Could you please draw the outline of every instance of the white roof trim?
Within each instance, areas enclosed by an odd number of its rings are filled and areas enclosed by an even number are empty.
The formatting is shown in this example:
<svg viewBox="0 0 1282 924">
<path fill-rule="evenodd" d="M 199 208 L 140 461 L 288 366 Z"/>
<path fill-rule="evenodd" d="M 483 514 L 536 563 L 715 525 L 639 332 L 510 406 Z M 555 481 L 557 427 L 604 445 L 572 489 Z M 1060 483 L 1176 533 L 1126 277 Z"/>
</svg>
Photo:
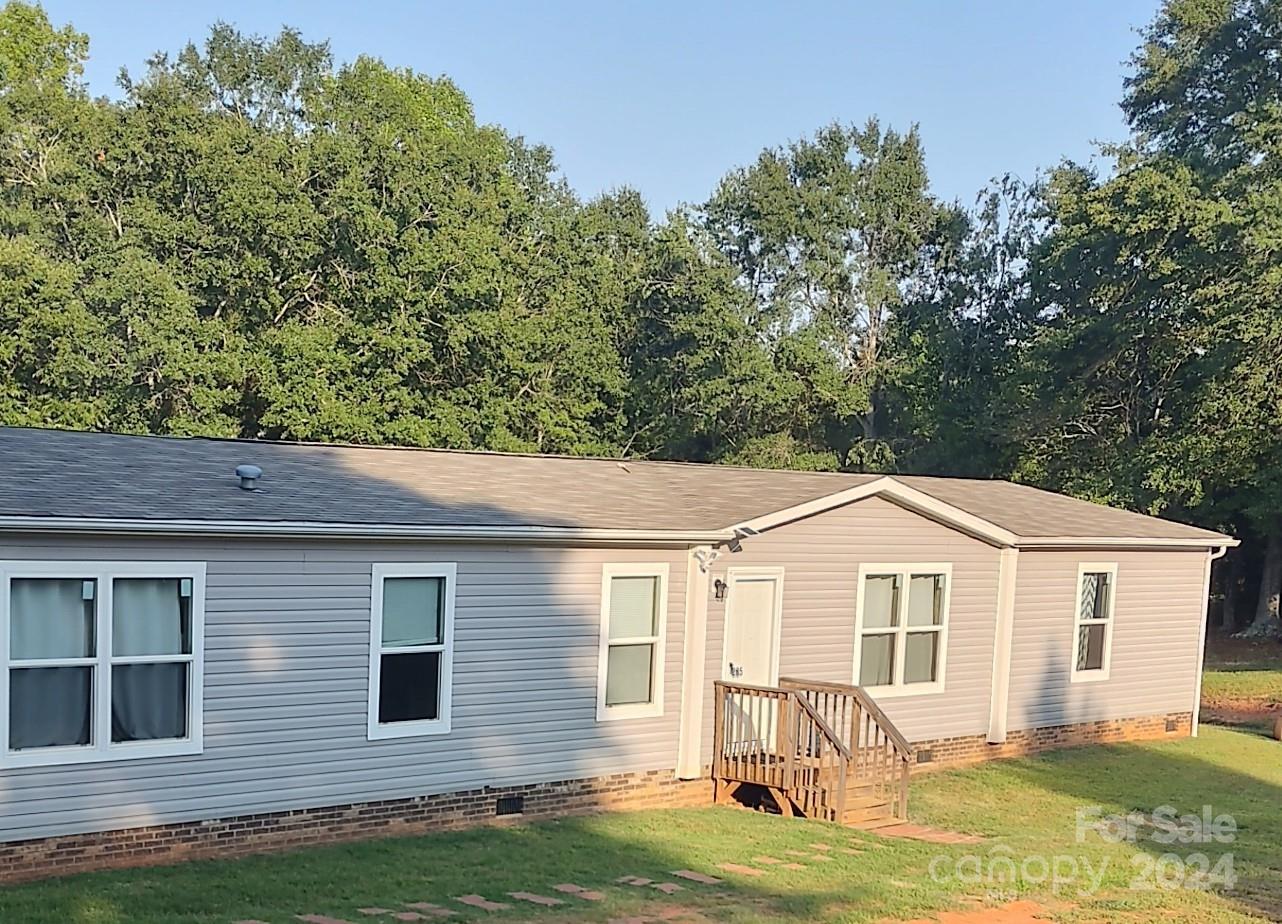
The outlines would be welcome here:
<svg viewBox="0 0 1282 924">
<path fill-rule="evenodd" d="M 668 530 L 583 528 L 538 526 L 438 526 L 332 523 L 294 521 L 169 520 L 104 518 L 1 516 L 0 530 L 22 530 L 35 532 L 119 534 L 142 533 L 146 534 L 291 537 L 345 537 L 423 539 L 447 539 L 551 541 L 718 543 L 735 538 L 733 530 Z"/>
<path fill-rule="evenodd" d="M 1199 549 L 1236 546 L 1240 541 L 1226 536 L 1208 535 L 1204 537 L 1162 538 L 1112 536 L 1094 537 L 1023 537 L 994 523 L 897 481 L 887 475 L 867 483 L 745 521 L 732 527 L 739 535 L 750 535 L 872 496 L 880 496 L 920 514 L 1000 547 L 1043 549 L 1084 547 L 1097 548 L 1182 548 Z"/>
<path fill-rule="evenodd" d="M 1023 537 L 1015 544 L 1022 549 L 1101 548 L 1131 548 L 1142 547 L 1199 549 L 1237 547 L 1241 540 L 1225 536 L 1209 535 L 1205 537 L 1173 538 L 1112 537 Z"/>
<path fill-rule="evenodd" d="M 986 520 L 887 477 L 881 477 L 871 482 L 742 522 L 734 527 L 736 531 L 745 534 L 758 533 L 786 523 L 875 495 L 889 499 L 909 509 L 999 546 L 1014 546 L 1018 540 L 1016 534 Z"/>
</svg>

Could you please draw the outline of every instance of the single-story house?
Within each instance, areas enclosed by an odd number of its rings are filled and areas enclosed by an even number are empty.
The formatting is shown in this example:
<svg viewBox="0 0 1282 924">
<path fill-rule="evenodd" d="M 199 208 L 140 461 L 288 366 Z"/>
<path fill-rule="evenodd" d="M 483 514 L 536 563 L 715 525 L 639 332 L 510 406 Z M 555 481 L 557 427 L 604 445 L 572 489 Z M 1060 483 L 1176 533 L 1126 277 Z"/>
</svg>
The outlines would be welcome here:
<svg viewBox="0 0 1282 924">
<path fill-rule="evenodd" d="M 759 470 L 681 463 L 0 429 L 0 657 L 6 677 L 0 719 L 0 880 L 478 822 L 500 815 L 699 803 L 760 781 L 784 810 L 848 820 L 903 813 L 908 768 L 1000 756 L 1070 743 L 1195 734 L 1210 562 L 1236 540 L 1214 532 L 1000 481 Z"/>
</svg>

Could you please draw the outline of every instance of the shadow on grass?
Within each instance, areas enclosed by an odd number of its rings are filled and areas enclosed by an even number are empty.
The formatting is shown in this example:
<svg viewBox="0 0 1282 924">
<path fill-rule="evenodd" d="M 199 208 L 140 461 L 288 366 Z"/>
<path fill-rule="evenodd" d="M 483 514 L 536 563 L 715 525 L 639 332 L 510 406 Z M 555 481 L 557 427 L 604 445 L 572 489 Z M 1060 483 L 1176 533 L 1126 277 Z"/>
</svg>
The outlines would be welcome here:
<svg viewBox="0 0 1282 924">
<path fill-rule="evenodd" d="M 925 867 L 940 848 L 906 841 L 874 847 L 872 837 L 835 826 L 721 807 L 596 816 L 308 849 L 299 852 L 135 870 L 105 872 L 0 889 L 0 921 L 33 924 L 228 924 L 246 919 L 285 924 L 300 914 L 325 914 L 347 921 L 392 919 L 364 917 L 358 910 L 369 906 L 401 911 L 406 902 L 432 902 L 458 911 L 453 921 L 573 920 L 602 921 L 623 916 L 687 913 L 689 920 L 779 921 L 910 919 L 955 905 L 957 887 L 931 882 Z M 456 904 L 456 897 L 474 893 L 513 905 L 503 912 L 477 912 Z M 618 884 L 617 878 L 628 875 L 679 883 L 683 890 L 668 897 L 650 888 Z M 508 898 L 512 891 L 527 891 L 564 898 L 565 906 L 545 910 Z M 560 895 L 551 888 L 561 882 L 605 891 L 607 900 L 597 903 Z M 722 885 L 702 885 L 671 877 L 678 869 L 691 869 L 723 878 Z M 754 865 L 765 871 L 759 878 L 719 871 L 723 863 Z M 761 854 L 805 866 L 797 871 L 753 861 Z M 828 843 L 827 860 L 807 859 L 790 853 L 817 856 L 816 842 Z M 852 844 L 863 848 L 859 855 L 844 852 Z"/>
</svg>

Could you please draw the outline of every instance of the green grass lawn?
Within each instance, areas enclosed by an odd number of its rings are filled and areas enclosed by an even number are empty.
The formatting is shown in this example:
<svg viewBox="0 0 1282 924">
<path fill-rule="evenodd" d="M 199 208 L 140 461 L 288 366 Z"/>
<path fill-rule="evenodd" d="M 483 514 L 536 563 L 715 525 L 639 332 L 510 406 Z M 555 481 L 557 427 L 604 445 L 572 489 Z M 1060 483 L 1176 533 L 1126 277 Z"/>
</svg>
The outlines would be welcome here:
<svg viewBox="0 0 1282 924">
<path fill-rule="evenodd" d="M 1213 706 L 1282 704 L 1282 645 L 1273 640 L 1237 640 L 1224 638 L 1214 639 L 1208 644 L 1203 682 L 1203 702 Z"/>
<path fill-rule="evenodd" d="M 0 922 L 30 924 L 222 924 L 247 919 L 286 924 L 302 913 L 326 914 L 349 921 L 392 921 L 391 917 L 365 918 L 356 909 L 370 905 L 396 909 L 413 900 L 450 904 L 453 897 L 473 893 L 507 901 L 505 893 L 522 889 L 549 895 L 554 884 L 568 882 L 601 889 L 608 898 L 598 904 L 570 898 L 567 906 L 546 910 L 520 905 L 495 913 L 460 910 L 454 921 L 603 921 L 628 915 L 668 916 L 691 921 L 881 921 L 931 917 L 938 911 L 1023 895 L 1040 901 L 1062 921 L 1153 921 L 1222 922 L 1275 919 L 1282 908 L 1282 745 L 1245 732 L 1208 727 L 1200 739 L 1077 750 L 931 775 L 913 781 L 913 819 L 988 838 L 981 845 L 943 847 L 919 842 L 881 839 L 845 828 L 724 808 L 623 814 L 356 844 L 244 859 L 95 874 L 0 889 Z M 1195 813 L 1205 804 L 1234 816 L 1239 830 L 1233 844 L 1175 845 L 1105 842 L 1094 832 L 1082 844 L 1075 839 L 1078 808 L 1098 805 L 1106 812 L 1151 811 L 1164 805 Z M 1232 890 L 1132 889 L 1133 880 L 1168 852 L 1182 856 L 1202 852 L 1212 860 L 1231 851 L 1238 882 Z M 669 871 L 685 868 L 724 876 L 722 886 L 692 884 L 672 897 L 614 881 L 625 874 L 670 881 Z M 1026 877 L 1012 882 L 973 882 L 969 856 L 985 870 L 995 857 L 1009 857 L 1025 867 Z M 1040 879 L 1039 856 L 1050 861 L 1072 857 L 1080 877 L 1056 888 Z M 716 871 L 721 862 L 755 865 L 767 871 L 758 878 Z M 1104 872 L 1098 889 L 1087 895 L 1084 863 Z M 753 862 L 760 855 L 804 864 L 795 871 Z M 814 842 L 829 844 L 828 862 L 791 856 L 790 851 L 815 855 Z M 1167 858 L 1159 865 L 1170 881 L 1177 863 Z"/>
</svg>

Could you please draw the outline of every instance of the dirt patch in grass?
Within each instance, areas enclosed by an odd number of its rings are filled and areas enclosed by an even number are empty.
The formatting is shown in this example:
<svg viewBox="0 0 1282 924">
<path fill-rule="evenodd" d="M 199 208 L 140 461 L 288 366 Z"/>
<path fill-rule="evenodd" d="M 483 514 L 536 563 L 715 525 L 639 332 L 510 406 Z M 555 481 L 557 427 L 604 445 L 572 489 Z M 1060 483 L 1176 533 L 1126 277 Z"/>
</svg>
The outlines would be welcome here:
<svg viewBox="0 0 1282 924">
<path fill-rule="evenodd" d="M 1218 703 L 1204 703 L 1202 715 L 1203 720 L 1236 727 L 1271 727 L 1275 719 L 1282 717 L 1282 704 L 1271 702 L 1255 702 L 1244 700 Z"/>
<path fill-rule="evenodd" d="M 886 924 L 1046 924 L 1050 919 L 1050 910 L 1038 902 L 1030 900 L 1018 900 L 995 906 L 987 906 L 965 911 L 945 911 L 932 918 L 918 918 L 903 922 L 886 922 Z"/>
</svg>

